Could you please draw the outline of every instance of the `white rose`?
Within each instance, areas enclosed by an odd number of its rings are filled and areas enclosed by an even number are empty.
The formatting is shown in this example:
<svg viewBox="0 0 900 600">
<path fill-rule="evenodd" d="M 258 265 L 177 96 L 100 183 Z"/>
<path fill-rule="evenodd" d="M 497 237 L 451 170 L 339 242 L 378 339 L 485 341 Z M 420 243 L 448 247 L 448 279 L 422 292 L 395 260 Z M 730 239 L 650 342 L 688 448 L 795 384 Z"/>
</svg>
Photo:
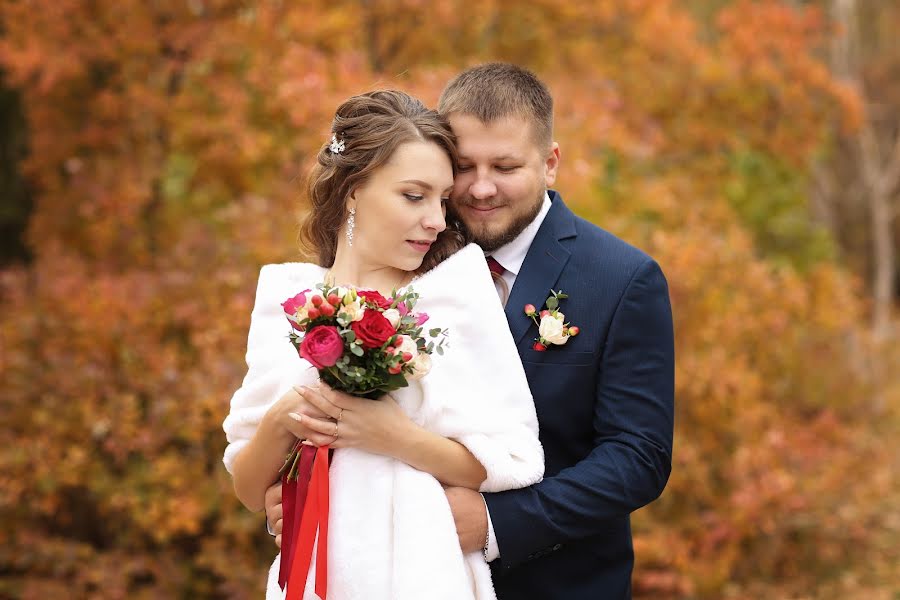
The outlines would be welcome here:
<svg viewBox="0 0 900 600">
<path fill-rule="evenodd" d="M 399 337 L 395 346 L 399 353 L 408 353 L 415 357 L 418 352 L 418 348 L 416 342 L 409 336 L 404 335 Z"/>
<path fill-rule="evenodd" d="M 409 380 L 418 380 L 425 376 L 431 370 L 432 363 L 430 355 L 426 353 L 419 353 L 410 364 L 414 371 L 409 375 Z"/>
<path fill-rule="evenodd" d="M 400 322 L 401 316 L 398 310 L 391 308 L 393 309 L 388 309 L 383 312 L 383 316 L 389 321 L 393 328 L 397 328 Z"/>
<path fill-rule="evenodd" d="M 551 315 L 547 315 L 541 319 L 539 327 L 539 334 L 542 339 L 552 344 L 561 345 L 565 344 L 569 337 L 563 333 L 563 321 Z"/>
<path fill-rule="evenodd" d="M 344 312 L 352 322 L 360 321 L 363 317 L 365 309 L 358 300 L 344 305 L 340 312 Z"/>
</svg>

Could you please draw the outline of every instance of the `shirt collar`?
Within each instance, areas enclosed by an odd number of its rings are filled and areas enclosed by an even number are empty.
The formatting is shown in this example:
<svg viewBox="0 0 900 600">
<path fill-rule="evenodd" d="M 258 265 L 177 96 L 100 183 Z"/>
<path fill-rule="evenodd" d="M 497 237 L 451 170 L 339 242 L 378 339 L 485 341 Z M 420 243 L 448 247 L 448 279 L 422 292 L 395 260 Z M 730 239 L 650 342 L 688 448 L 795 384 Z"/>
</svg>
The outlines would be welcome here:
<svg viewBox="0 0 900 600">
<path fill-rule="evenodd" d="M 525 259 L 529 248 L 548 213 L 552 204 L 548 193 L 545 191 L 543 203 L 536 217 L 515 239 L 499 248 L 490 254 L 508 271 L 517 276 Z"/>
</svg>

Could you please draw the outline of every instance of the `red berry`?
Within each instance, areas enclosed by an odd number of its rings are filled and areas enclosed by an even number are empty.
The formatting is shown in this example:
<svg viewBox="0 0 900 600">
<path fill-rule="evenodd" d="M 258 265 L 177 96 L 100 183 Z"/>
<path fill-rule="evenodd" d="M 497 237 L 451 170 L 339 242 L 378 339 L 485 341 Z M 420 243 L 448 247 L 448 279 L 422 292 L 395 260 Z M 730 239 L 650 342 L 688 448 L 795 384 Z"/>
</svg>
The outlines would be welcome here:
<svg viewBox="0 0 900 600">
<path fill-rule="evenodd" d="M 402 365 L 400 364 L 396 364 L 398 365 L 393 366 L 388 369 L 389 373 L 393 375 L 399 374 L 402 370 Z"/>
<path fill-rule="evenodd" d="M 541 343 L 536 341 L 533 345 L 533 349 L 536 351 L 542 352 L 546 350 L 547 350 L 547 346 Z"/>
<path fill-rule="evenodd" d="M 385 350 L 385 353 L 391 355 L 392 355 L 395 353 L 396 349 L 392 346 L 388 346 Z"/>
<path fill-rule="evenodd" d="M 537 313 L 536 312 L 536 307 L 532 304 L 526 304 L 524 308 L 524 311 L 527 316 L 532 316 Z"/>
<path fill-rule="evenodd" d="M 328 303 L 324 303 L 320 306 L 319 311 L 322 315 L 326 317 L 330 317 L 334 315 L 336 310 L 335 307 Z"/>
<path fill-rule="evenodd" d="M 333 294 L 333 293 L 328 295 L 327 302 L 330 304 L 335 307 L 337 307 L 342 301 L 341 296 L 340 298 L 337 294 Z"/>
<path fill-rule="evenodd" d="M 571 337 L 577 336 L 580 331 L 580 329 L 576 326 L 572 326 L 568 328 L 568 332 L 569 336 L 573 336 Z"/>
<path fill-rule="evenodd" d="M 316 295 L 311 298 L 311 302 L 313 306 L 318 308 L 323 302 L 323 298 L 319 295 Z"/>
<path fill-rule="evenodd" d="M 320 316 L 320 312 L 319 310 L 315 308 L 311 308 L 308 312 L 308 317 L 311 321 L 316 319 Z"/>
<path fill-rule="evenodd" d="M 542 319 L 550 315 L 550 311 L 545 309 L 540 312 L 540 315 Z"/>
<path fill-rule="evenodd" d="M 402 358 L 403 362 L 409 362 L 412 360 L 413 356 L 410 352 L 405 352 L 402 354 Z"/>
</svg>

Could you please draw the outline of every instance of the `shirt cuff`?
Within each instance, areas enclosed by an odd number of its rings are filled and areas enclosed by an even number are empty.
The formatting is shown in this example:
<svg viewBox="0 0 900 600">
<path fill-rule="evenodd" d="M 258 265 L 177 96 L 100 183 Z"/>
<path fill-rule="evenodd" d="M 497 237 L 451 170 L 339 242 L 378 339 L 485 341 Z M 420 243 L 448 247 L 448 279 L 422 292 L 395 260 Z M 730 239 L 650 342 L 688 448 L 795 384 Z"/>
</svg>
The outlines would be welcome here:
<svg viewBox="0 0 900 600">
<path fill-rule="evenodd" d="M 499 558 L 500 553 L 496 537 L 492 523 L 489 510 L 485 500 L 485 510 L 487 518 L 487 531 L 488 529 L 487 543 L 484 549 L 484 557 L 487 563 Z M 482 493 L 482 498 L 484 501 L 484 497 Z"/>
</svg>

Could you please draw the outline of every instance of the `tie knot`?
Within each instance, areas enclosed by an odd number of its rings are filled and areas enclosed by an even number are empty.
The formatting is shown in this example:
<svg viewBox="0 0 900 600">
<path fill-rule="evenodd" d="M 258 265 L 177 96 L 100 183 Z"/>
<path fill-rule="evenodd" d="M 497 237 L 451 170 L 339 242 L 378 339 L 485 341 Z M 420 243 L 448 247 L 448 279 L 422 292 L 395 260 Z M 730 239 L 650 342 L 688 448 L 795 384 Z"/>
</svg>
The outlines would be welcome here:
<svg viewBox="0 0 900 600">
<path fill-rule="evenodd" d="M 486 258 L 487 264 L 491 273 L 498 277 L 502 277 L 506 270 L 497 260 L 490 256 Z"/>
</svg>

